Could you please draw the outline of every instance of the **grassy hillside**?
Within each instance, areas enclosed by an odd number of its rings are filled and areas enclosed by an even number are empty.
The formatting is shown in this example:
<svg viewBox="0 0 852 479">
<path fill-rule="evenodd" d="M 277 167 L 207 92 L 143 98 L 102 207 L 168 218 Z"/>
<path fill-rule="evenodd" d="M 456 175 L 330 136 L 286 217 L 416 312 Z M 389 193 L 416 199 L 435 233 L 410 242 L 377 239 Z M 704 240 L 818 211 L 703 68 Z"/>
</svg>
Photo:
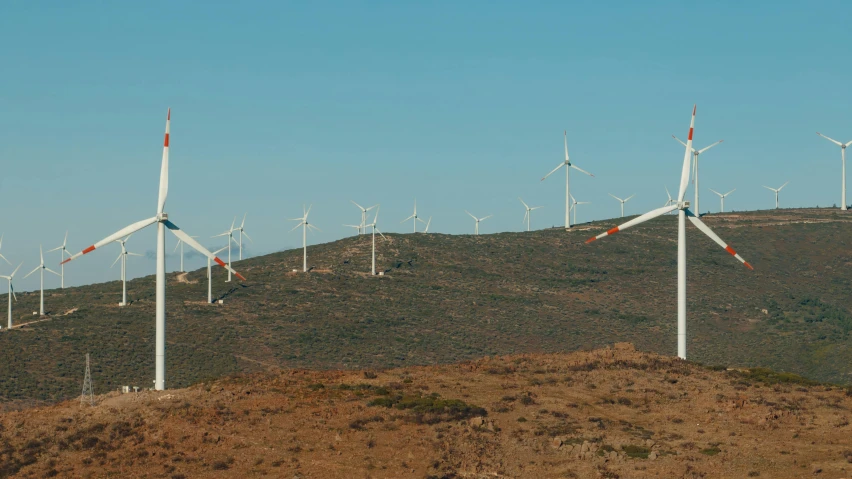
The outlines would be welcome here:
<svg viewBox="0 0 852 479">
<path fill-rule="evenodd" d="M 380 368 L 455 362 L 489 355 L 568 351 L 594 348 L 620 341 L 632 341 L 639 349 L 674 356 L 676 348 L 676 219 L 667 216 L 587 246 L 585 239 L 615 224 L 610 221 L 582 225 L 569 232 L 560 229 L 476 236 L 429 234 L 388 235 L 389 241 L 378 241 L 378 265 L 388 273 L 382 277 L 369 277 L 369 237 L 353 237 L 309 248 L 309 263 L 316 268 L 308 274 L 290 272 L 301 265 L 301 249 L 245 260 L 237 266 L 249 281 L 226 283 L 223 269 L 215 270 L 214 294 L 224 298 L 224 305 L 206 305 L 206 270 L 168 276 L 167 386 L 174 389 L 223 374 L 282 368 Z M 849 383 L 852 360 L 852 301 L 849 297 L 852 255 L 846 243 L 852 236 L 852 219 L 836 210 L 802 209 L 711 215 L 704 220 L 756 267 L 749 271 L 696 230 L 688 225 L 688 354 L 691 361 L 732 366 L 763 366 L 823 381 Z M 80 394 L 85 352 L 91 352 L 96 391 L 104 391 L 123 385 L 151 386 L 154 372 L 154 281 L 148 276 L 128 283 L 131 306 L 119 309 L 120 283 L 114 282 L 47 292 L 46 303 L 51 319 L 0 334 L 0 396 L 7 401 L 57 400 Z M 16 321 L 31 321 L 38 294 L 21 295 L 15 307 Z M 73 267 L 87 267 L 85 257 Z"/>
<path fill-rule="evenodd" d="M 404 368 L 380 371 L 319 371 L 287 370 L 204 382 L 187 389 L 121 395 L 113 393 L 99 397 L 94 408 L 75 400 L 45 407 L 0 414 L 0 477 L 138 477 L 176 479 L 200 477 L 363 478 L 646 478 L 846 478 L 852 468 L 849 441 L 852 397 L 848 391 L 762 370 L 722 371 L 635 350 L 627 343 L 610 348 L 569 354 L 499 356 L 460 364 Z"/>
</svg>

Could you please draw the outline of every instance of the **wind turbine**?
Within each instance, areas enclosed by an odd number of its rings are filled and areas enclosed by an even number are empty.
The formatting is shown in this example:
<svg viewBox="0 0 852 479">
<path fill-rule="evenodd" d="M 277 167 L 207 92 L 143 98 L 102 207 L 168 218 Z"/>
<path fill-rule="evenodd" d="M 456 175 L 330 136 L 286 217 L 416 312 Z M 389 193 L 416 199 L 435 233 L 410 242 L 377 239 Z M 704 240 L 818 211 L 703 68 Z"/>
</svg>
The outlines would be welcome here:
<svg viewBox="0 0 852 479">
<path fill-rule="evenodd" d="M 475 220 L 475 235 L 479 235 L 479 223 L 490 217 L 494 215 L 489 215 L 485 217 L 481 218 L 476 217 L 466 210 L 464 211 Z"/>
<path fill-rule="evenodd" d="M 689 203 L 684 198 L 689 181 L 690 169 L 690 158 L 696 110 L 694 106 L 691 121 L 681 174 L 679 191 L 676 204 L 662 207 L 646 213 L 595 237 L 588 239 L 586 243 L 611 235 L 665 214 L 671 211 L 678 211 L 678 284 L 677 288 L 678 308 L 678 356 L 686 360 L 686 242 L 685 223 L 687 218 L 701 231 L 750 269 L 754 268 L 747 262 L 688 209 Z"/>
<path fill-rule="evenodd" d="M 235 274 L 239 278 L 244 280 L 243 276 L 233 270 L 221 260 L 184 232 L 176 225 L 168 219 L 168 215 L 164 211 L 168 189 L 169 145 L 170 109 L 167 118 L 160 176 L 156 216 L 132 224 L 103 239 L 64 261 L 68 262 L 93 251 L 118 239 L 122 238 L 153 224 L 157 224 L 156 295 L 155 378 L 154 383 L 155 390 L 165 390 L 165 373 L 166 279 L 165 229 L 167 228 L 180 239 L 190 246 Z"/>
<path fill-rule="evenodd" d="M 220 234 L 212 236 L 212 238 L 226 236 L 228 237 L 228 243 L 227 247 L 228 251 L 228 278 L 225 282 L 231 282 L 231 267 L 232 263 L 231 258 L 231 242 L 236 242 L 233 237 L 233 235 L 236 217 L 235 216 L 230 229 Z"/>
<path fill-rule="evenodd" d="M 611 194 L 608 194 L 612 197 L 619 201 L 621 206 L 621 217 L 624 217 L 624 204 L 635 196 L 635 194 L 625 199 L 622 199 Z"/>
<path fill-rule="evenodd" d="M 713 147 L 723 142 L 725 140 L 720 140 L 700 150 L 691 149 L 694 157 L 693 168 L 693 177 L 695 201 L 694 208 L 698 215 L 700 216 L 699 201 L 699 181 L 698 177 L 699 165 L 699 155 Z M 685 146 L 687 145 L 673 134 L 672 137 Z"/>
<path fill-rule="evenodd" d="M 366 231 L 366 220 L 367 212 L 374 208 L 375 208 L 379 205 L 374 205 L 368 208 L 365 208 L 360 205 L 352 200 L 350 200 L 353 204 L 361 210 L 361 221 L 359 229 L 359 234 L 364 234 Z"/>
<path fill-rule="evenodd" d="M 519 196 L 518 200 L 522 203 L 525 208 L 525 215 L 521 223 L 527 222 L 527 231 L 529 232 L 531 229 L 530 222 L 531 224 L 531 211 L 537 209 L 541 208 L 541 206 L 532 207 L 528 206 Z M 477 222 L 477 228 L 478 226 L 478 220 Z M 478 232 L 478 227 L 477 230 Z"/>
<path fill-rule="evenodd" d="M 14 294 L 14 290 L 12 281 L 15 275 L 22 265 L 22 262 L 9 276 L 5 276 L 0 275 L 0 278 L 7 279 L 8 283 L 8 323 L 7 328 L 11 329 L 13 325 L 12 320 L 12 303 L 13 297 L 16 302 L 16 295 Z"/>
<path fill-rule="evenodd" d="M 567 146 L 567 130 L 564 133 L 564 152 L 565 160 L 540 180 L 543 181 L 549 176 L 564 166 L 566 170 L 566 185 L 565 218 L 565 228 L 568 229 L 571 227 L 570 220 L 570 168 L 573 168 L 594 178 L 594 175 L 586 171 L 579 168 L 570 161 Z"/>
<path fill-rule="evenodd" d="M 576 213 L 577 209 L 577 205 L 582 204 L 591 204 L 591 202 L 579 202 L 571 195 L 572 204 L 572 208 L 574 215 L 573 221 L 575 225 L 577 224 Z"/>
<path fill-rule="evenodd" d="M 244 226 L 247 214 L 246 212 L 242 221 L 240 227 L 235 230 L 239 232 L 239 260 L 242 260 L 242 240 L 243 234 L 247 238 L 253 243 L 253 241 L 248 234 L 244 231 Z"/>
<path fill-rule="evenodd" d="M 400 222 L 403 223 L 413 219 L 413 225 L 414 231 L 412 232 L 416 233 L 416 227 L 417 221 L 419 221 L 423 223 L 425 223 L 423 220 L 418 217 L 417 212 L 417 207 L 416 198 L 414 201 L 414 211 L 412 215 Z"/>
<path fill-rule="evenodd" d="M 301 226 L 303 229 L 303 272 L 307 272 L 306 233 L 308 228 L 320 231 L 318 228 L 311 224 L 309 224 L 307 219 L 312 205 L 305 209 L 303 204 L 303 217 L 290 219 L 292 221 L 300 221 L 300 223 L 290 230 L 291 232 L 295 230 Z"/>
<path fill-rule="evenodd" d="M 56 251 L 60 251 L 61 255 L 61 261 L 65 261 L 66 253 L 70 258 L 71 254 L 66 248 L 68 232 L 66 230 L 66 234 L 62 245 L 56 248 L 49 250 L 48 253 Z M 61 264 L 60 276 L 61 278 L 61 288 L 64 289 L 64 264 Z"/>
<path fill-rule="evenodd" d="M 774 192 L 775 194 L 775 209 L 779 209 L 779 193 L 789 182 L 789 181 L 780 187 L 776 189 L 766 186 L 763 187 L 766 188 Z"/>
<path fill-rule="evenodd" d="M 735 191 L 735 189 L 732 190 L 724 194 L 722 194 L 712 189 L 709 190 L 711 191 L 719 196 L 721 201 L 721 207 L 720 212 L 724 214 L 724 205 L 725 197 L 729 195 Z"/>
<path fill-rule="evenodd" d="M 365 225 L 365 227 L 372 227 L 372 266 L 371 271 L 373 276 L 377 275 L 376 274 L 376 249 L 375 251 L 376 241 L 375 235 L 377 231 L 381 235 L 383 239 L 387 240 L 387 238 L 378 230 L 377 225 L 377 220 L 379 212 L 379 208 L 377 208 L 372 223 Z"/>
<path fill-rule="evenodd" d="M 178 241 L 174 250 L 173 249 L 173 253 L 177 251 L 179 247 L 180 249 L 180 272 L 185 272 L 184 263 L 184 247 L 183 249 L 184 244 L 182 240 L 178 240 Z M 192 236 L 192 238 L 196 238 L 199 236 Z"/>
<path fill-rule="evenodd" d="M 848 146 L 852 145 L 852 141 L 845 143 L 845 144 L 828 137 L 817 132 L 818 135 L 837 145 L 841 147 L 842 173 L 841 172 L 842 180 L 842 203 L 841 210 L 847 210 L 846 191 L 846 172 L 845 155 L 845 151 Z"/>
<path fill-rule="evenodd" d="M 44 316 L 44 270 L 48 271 L 58 276 L 60 276 L 59 274 L 45 266 L 44 261 L 42 247 L 40 244 L 40 264 L 23 278 L 25 279 L 37 271 L 40 271 L 40 298 L 39 317 Z"/>
<path fill-rule="evenodd" d="M 208 289 L 208 303 L 213 303 L 212 296 L 212 264 L 211 259 L 208 255 L 207 262 L 207 267 Z M 227 248 L 224 247 L 212 253 L 215 255 L 225 250 Z"/>
<path fill-rule="evenodd" d="M 133 253 L 129 253 L 126 249 L 126 242 L 130 239 L 130 235 L 125 238 L 114 240 L 121 245 L 121 251 L 119 255 L 111 266 L 111 268 L 115 266 L 115 264 L 121 261 L 121 270 L 122 292 L 122 301 L 119 306 L 127 306 L 126 281 L 126 261 L 128 255 L 137 256 L 142 256 L 141 254 Z"/>
</svg>

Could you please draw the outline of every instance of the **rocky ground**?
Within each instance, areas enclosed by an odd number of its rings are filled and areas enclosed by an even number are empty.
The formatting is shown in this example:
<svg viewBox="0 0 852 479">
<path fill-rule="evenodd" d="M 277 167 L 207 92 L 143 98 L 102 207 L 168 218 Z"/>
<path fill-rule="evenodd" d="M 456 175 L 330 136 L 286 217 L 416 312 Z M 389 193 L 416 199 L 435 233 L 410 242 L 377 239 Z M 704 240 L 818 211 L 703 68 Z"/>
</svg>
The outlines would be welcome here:
<svg viewBox="0 0 852 479">
<path fill-rule="evenodd" d="M 852 477 L 851 398 L 847 389 L 811 383 L 799 377 L 760 370 L 723 371 L 636 350 L 623 343 L 610 348 L 569 354 L 493 357 L 460 364 L 373 371 L 323 371 L 286 370 L 234 377 L 195 385 L 187 389 L 97 396 L 95 407 L 81 405 L 79 400 L 0 414 L 0 477 L 118 477 L 151 478 L 227 477 L 342 478 L 557 478 Z"/>
</svg>

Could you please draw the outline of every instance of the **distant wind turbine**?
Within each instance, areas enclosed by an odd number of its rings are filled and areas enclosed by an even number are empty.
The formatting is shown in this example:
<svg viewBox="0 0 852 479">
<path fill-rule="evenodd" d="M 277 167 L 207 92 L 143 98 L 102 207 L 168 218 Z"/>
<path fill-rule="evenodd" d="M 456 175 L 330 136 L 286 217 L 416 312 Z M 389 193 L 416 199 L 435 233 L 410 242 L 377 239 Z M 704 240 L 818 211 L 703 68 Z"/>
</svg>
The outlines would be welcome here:
<svg viewBox="0 0 852 479">
<path fill-rule="evenodd" d="M 14 293 L 13 280 L 14 276 L 23 264 L 22 262 L 10 275 L 6 276 L 0 275 L 0 278 L 7 279 L 8 283 L 8 323 L 7 328 L 11 329 L 13 325 L 12 314 L 12 305 L 13 297 L 16 302 L 16 296 Z"/>
<path fill-rule="evenodd" d="M 667 195 L 668 198 L 664 206 L 668 206 L 672 204 L 676 204 L 676 203 L 671 196 L 669 191 L 666 186 L 665 188 Z"/>
<path fill-rule="evenodd" d="M 253 243 L 253 241 L 247 233 L 246 233 L 244 228 L 246 219 L 247 213 L 245 213 L 240 226 L 235 230 L 239 232 L 239 260 L 243 260 L 242 253 L 242 237 L 245 236 L 249 241 Z"/>
<path fill-rule="evenodd" d="M 779 192 L 790 182 L 788 181 L 780 187 L 776 189 L 766 186 L 763 187 L 775 192 L 775 209 L 779 209 Z"/>
<path fill-rule="evenodd" d="M 527 232 L 531 231 L 531 211 L 541 208 L 543 206 L 538 206 L 532 207 L 528 206 L 519 196 L 519 200 L 523 205 L 525 209 L 525 214 L 522 223 L 525 222 L 527 223 Z"/>
<path fill-rule="evenodd" d="M 837 145 L 841 147 L 842 172 L 841 175 L 842 186 L 841 197 L 842 195 L 841 201 L 842 205 L 840 210 L 847 210 L 846 191 L 846 172 L 845 155 L 845 151 L 848 146 L 852 145 L 852 141 L 846 143 L 842 143 L 838 141 L 821 134 L 822 133 L 817 132 L 818 135 Z"/>
<path fill-rule="evenodd" d="M 694 107 L 684 156 L 677 202 L 673 205 L 665 206 L 651 211 L 626 222 L 586 241 L 586 243 L 611 235 L 660 216 L 672 211 L 678 211 L 678 247 L 677 266 L 678 270 L 677 285 L 677 331 L 678 357 L 686 359 L 686 231 L 685 226 L 687 218 L 701 231 L 747 267 L 753 269 L 747 262 L 688 209 L 690 203 L 684 200 L 690 176 L 690 158 L 695 118 L 695 107 Z"/>
<path fill-rule="evenodd" d="M 731 190 L 728 192 L 724 194 L 720 193 L 716 190 L 710 189 L 710 191 L 711 191 L 719 196 L 721 201 L 721 205 L 720 212 L 724 214 L 724 205 L 725 197 L 729 195 L 735 191 L 736 189 Z"/>
<path fill-rule="evenodd" d="M 720 140 L 700 150 L 692 148 L 692 152 L 694 157 L 694 161 L 692 166 L 693 174 L 694 193 L 695 203 L 693 206 L 696 214 L 701 215 L 699 207 L 699 181 L 698 177 L 699 169 L 699 155 L 713 147 L 723 142 L 725 140 Z M 672 137 L 685 146 L 687 145 L 673 134 Z"/>
<path fill-rule="evenodd" d="M 40 302 L 39 315 L 44 317 L 44 271 L 47 271 L 56 275 L 60 276 L 59 274 L 45 266 L 44 261 L 42 247 L 40 244 L 40 264 L 33 270 L 24 277 L 24 279 L 28 277 L 37 271 L 40 271 Z"/>
<path fill-rule="evenodd" d="M 481 218 L 478 218 L 466 210 L 464 211 L 475 220 L 475 230 L 474 234 L 479 236 L 479 223 L 484 220 L 489 218 L 494 215 L 489 215 L 485 217 Z"/>
<path fill-rule="evenodd" d="M 363 234 L 366 233 L 366 222 L 367 212 L 378 206 L 379 205 L 374 205 L 368 208 L 365 208 L 360 205 L 352 200 L 350 200 L 353 204 L 361 210 L 361 221 L 359 229 L 359 234 Z"/>
<path fill-rule="evenodd" d="M 65 260 L 66 253 L 68 257 L 73 256 L 66 248 L 68 233 L 66 230 L 66 234 L 63 242 L 61 246 L 55 248 L 48 251 L 48 253 L 56 251 L 60 251 L 61 255 L 61 262 Z M 64 289 L 64 263 L 61 263 L 60 270 L 61 284 L 61 288 Z"/>
<path fill-rule="evenodd" d="M 375 235 L 377 231 L 381 235 L 384 240 L 388 239 L 377 229 L 377 220 L 379 212 L 378 204 L 377 207 L 372 223 L 364 225 L 365 227 L 372 228 L 372 264 L 371 271 L 373 276 L 377 275 L 376 274 L 376 240 Z"/>
<path fill-rule="evenodd" d="M 426 222 L 424 221 L 418 217 L 417 212 L 417 203 L 415 198 L 414 203 L 414 211 L 412 215 L 405 219 L 399 223 L 403 223 L 409 220 L 413 220 L 413 232 L 416 233 L 417 231 L 416 229 L 417 221 L 424 223 Z"/>
<path fill-rule="evenodd" d="M 621 217 L 624 217 L 624 206 L 626 202 L 627 202 L 635 196 L 635 194 L 625 199 L 622 199 L 611 194 L 609 194 L 610 196 L 614 198 L 620 202 L 621 210 Z"/>
<path fill-rule="evenodd" d="M 179 239 L 173 251 L 173 253 L 180 249 L 180 272 L 185 272 L 184 263 L 184 247 L 183 249 L 184 244 L 182 240 Z M 191 236 L 191 238 L 198 238 L 198 236 Z"/>
<path fill-rule="evenodd" d="M 572 204 L 572 208 L 574 216 L 573 221 L 574 225 L 578 224 L 577 222 L 576 213 L 577 209 L 577 205 L 582 204 L 591 204 L 591 202 L 579 202 L 571 195 Z"/>
<path fill-rule="evenodd" d="M 233 237 L 233 232 L 236 231 L 235 227 L 235 223 L 236 217 L 234 217 L 231 227 L 226 231 L 217 235 L 212 236 L 212 238 L 227 236 L 228 238 L 228 242 L 227 246 L 228 252 L 228 278 L 225 282 L 231 282 L 231 267 L 232 263 L 231 254 L 231 243 L 236 241 Z"/>
<path fill-rule="evenodd" d="M 540 180 L 543 181 L 552 174 L 564 166 L 566 170 L 566 181 L 565 214 L 565 228 L 568 229 L 571 227 L 570 220 L 570 168 L 573 168 L 594 178 L 594 175 L 586 171 L 579 168 L 570 161 L 567 146 L 567 129 L 564 133 L 564 152 L 565 160 Z"/>
<path fill-rule="evenodd" d="M 122 292 L 122 300 L 119 306 L 127 306 L 126 267 L 127 256 L 142 256 L 141 254 L 133 253 L 129 253 L 126 248 L 126 242 L 130 239 L 130 235 L 125 238 L 116 240 L 116 242 L 120 244 L 121 252 L 111 266 L 111 268 L 115 266 L 115 264 L 121 261 L 121 270 Z"/>
<path fill-rule="evenodd" d="M 301 221 L 294 228 L 289 231 L 294 231 L 300 227 L 303 227 L 303 272 L 307 272 L 306 233 L 309 228 L 314 230 L 321 231 L 313 225 L 308 223 L 308 216 L 310 212 L 312 205 L 305 209 L 303 204 L 303 217 L 290 219 L 292 221 Z"/>
</svg>

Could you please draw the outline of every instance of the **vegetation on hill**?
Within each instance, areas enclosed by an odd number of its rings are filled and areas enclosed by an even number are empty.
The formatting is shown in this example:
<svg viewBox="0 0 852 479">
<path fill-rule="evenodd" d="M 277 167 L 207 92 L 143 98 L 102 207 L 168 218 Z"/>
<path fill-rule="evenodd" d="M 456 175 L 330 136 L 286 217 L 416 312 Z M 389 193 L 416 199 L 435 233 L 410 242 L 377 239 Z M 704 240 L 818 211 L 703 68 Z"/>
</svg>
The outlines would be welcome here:
<svg viewBox="0 0 852 479">
<path fill-rule="evenodd" d="M 190 272 L 184 279 L 169 273 L 167 305 L 167 386 L 174 389 L 226 374 L 293 367 L 319 369 L 381 368 L 454 362 L 498 354 L 543 353 L 590 349 L 620 341 L 632 341 L 639 349 L 673 356 L 676 351 L 676 219 L 666 216 L 586 246 L 586 238 L 614 225 L 611 221 L 580 225 L 569 232 L 559 229 L 475 236 L 432 234 L 388 235 L 388 241 L 377 240 L 378 263 L 385 276 L 369 277 L 370 237 L 352 237 L 309 248 L 310 274 L 291 272 L 302 263 L 300 248 L 238 262 L 248 281 L 225 283 L 225 271 L 214 269 L 214 292 L 225 304 L 206 305 L 206 269 Z M 741 367 L 765 367 L 821 381 L 849 384 L 852 359 L 851 253 L 845 247 L 852 234 L 852 221 L 835 209 L 801 209 L 708 215 L 704 220 L 756 267 L 750 272 L 700 233 L 688 226 L 688 358 L 701 363 Z M 6 405 L 57 400 L 80 394 L 85 353 L 90 351 L 96 392 L 103 392 L 124 385 L 151 387 L 154 368 L 154 280 L 147 276 L 127 283 L 132 305 L 119 309 L 120 283 L 114 282 L 45 292 L 50 319 L 0 334 L 0 395 Z M 15 307 L 16 323 L 32 321 L 38 294 L 19 294 Z M 84 258 L 74 267 L 86 267 Z"/>
</svg>

